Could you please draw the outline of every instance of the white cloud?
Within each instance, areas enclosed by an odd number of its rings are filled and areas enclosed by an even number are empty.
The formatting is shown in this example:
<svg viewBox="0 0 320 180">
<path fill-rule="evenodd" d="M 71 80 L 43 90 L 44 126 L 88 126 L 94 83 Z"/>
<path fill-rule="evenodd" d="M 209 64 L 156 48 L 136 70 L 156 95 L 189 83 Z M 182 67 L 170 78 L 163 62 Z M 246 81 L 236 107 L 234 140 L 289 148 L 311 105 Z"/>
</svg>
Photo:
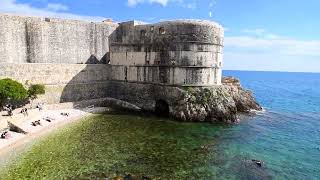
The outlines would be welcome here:
<svg viewBox="0 0 320 180">
<path fill-rule="evenodd" d="M 32 5 L 25 3 L 19 3 L 15 1 L 17 0 L 0 0 L 0 12 L 7 13 L 22 15 L 32 16 L 51 17 L 74 19 L 92 21 L 101 21 L 107 18 L 102 17 L 92 16 L 84 16 L 70 13 L 66 12 L 60 12 L 68 10 L 68 7 L 64 5 L 60 4 L 48 4 L 47 7 L 42 8 L 34 7 Z"/>
<path fill-rule="evenodd" d="M 56 11 L 54 12 L 61 11 L 67 11 L 69 8 L 66 6 L 62 4 L 50 3 L 47 5 L 47 9 L 50 11 Z"/>
<path fill-rule="evenodd" d="M 187 2 L 184 0 L 128 0 L 127 4 L 129 5 L 127 6 L 133 7 L 138 6 L 136 5 L 145 3 L 154 4 L 159 4 L 164 7 L 165 7 L 169 4 L 167 3 L 176 3 L 181 7 L 194 10 L 195 9 L 197 8 L 197 3 L 195 2 Z"/>
<path fill-rule="evenodd" d="M 145 1 L 143 0 L 128 0 L 128 6 L 132 7 L 138 5 L 136 4 L 142 3 Z"/>
<path fill-rule="evenodd" d="M 216 0 L 211 0 L 210 4 L 209 2 L 209 7 L 211 8 L 216 4 Z"/>
<path fill-rule="evenodd" d="M 184 8 L 195 10 L 197 8 L 197 4 L 195 3 L 185 3 L 187 4 L 182 4 Z"/>
<path fill-rule="evenodd" d="M 301 72 L 320 72 L 320 65 L 319 58 L 310 56 L 311 57 L 306 57 L 302 58 L 298 56 L 293 56 L 277 54 L 252 53 L 240 52 L 232 52 L 226 51 L 224 55 L 224 69 L 243 70 L 267 71 L 278 71 Z"/>
<path fill-rule="evenodd" d="M 156 3 L 162 5 L 162 6 L 166 6 L 169 1 L 170 0 L 128 0 L 128 5 L 131 7 L 133 7 L 139 4 L 143 3 L 148 2 L 152 4 L 152 3 Z"/>
<path fill-rule="evenodd" d="M 225 36 L 225 47 L 224 54 L 225 68 L 228 69 L 257 70 L 265 70 L 288 71 L 303 71 L 320 72 L 320 40 L 297 40 L 299 39 L 285 37 L 273 34 L 263 29 L 257 29 L 253 30 L 246 30 L 242 31 L 246 35 L 232 36 Z"/>
<path fill-rule="evenodd" d="M 262 28 L 257 28 L 255 29 L 246 29 L 242 30 L 242 32 L 248 35 L 253 35 L 259 37 L 267 38 L 269 39 L 273 39 L 282 38 L 279 36 L 269 32 L 266 30 Z"/>
<path fill-rule="evenodd" d="M 157 3 L 163 5 L 161 6 L 166 6 L 169 0 L 149 0 L 150 3 Z"/>
<path fill-rule="evenodd" d="M 247 36 L 231 36 L 225 38 L 225 46 L 229 48 L 236 48 L 239 50 L 254 52 L 275 53 L 286 55 L 291 55 L 312 56 L 316 56 L 320 57 L 320 41 L 315 41 L 299 40 L 287 38 L 283 38 L 279 36 L 272 38 L 266 38 Z"/>
<path fill-rule="evenodd" d="M 261 35 L 267 32 L 266 30 L 261 28 L 256 28 L 258 29 L 245 29 L 241 31 L 248 34 Z"/>
</svg>

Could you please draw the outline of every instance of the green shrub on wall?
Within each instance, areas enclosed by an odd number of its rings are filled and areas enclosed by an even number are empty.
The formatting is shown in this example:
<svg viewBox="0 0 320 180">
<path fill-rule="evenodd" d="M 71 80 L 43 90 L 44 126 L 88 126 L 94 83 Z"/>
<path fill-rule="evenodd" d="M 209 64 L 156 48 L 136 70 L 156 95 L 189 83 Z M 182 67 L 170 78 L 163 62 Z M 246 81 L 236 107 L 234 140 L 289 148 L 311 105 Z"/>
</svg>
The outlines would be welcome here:
<svg viewBox="0 0 320 180">
<path fill-rule="evenodd" d="M 28 96 L 28 91 L 24 88 L 22 84 L 18 82 L 8 78 L 4 79 L 1 79 L 0 82 L 0 103 L 1 107 L 0 108 L 8 101 L 17 101 L 26 100 Z"/>
<path fill-rule="evenodd" d="M 37 98 L 39 94 L 40 95 L 45 94 L 45 86 L 41 84 L 34 84 L 36 85 L 31 85 L 29 88 L 28 92 L 29 96 L 32 100 Z"/>
</svg>

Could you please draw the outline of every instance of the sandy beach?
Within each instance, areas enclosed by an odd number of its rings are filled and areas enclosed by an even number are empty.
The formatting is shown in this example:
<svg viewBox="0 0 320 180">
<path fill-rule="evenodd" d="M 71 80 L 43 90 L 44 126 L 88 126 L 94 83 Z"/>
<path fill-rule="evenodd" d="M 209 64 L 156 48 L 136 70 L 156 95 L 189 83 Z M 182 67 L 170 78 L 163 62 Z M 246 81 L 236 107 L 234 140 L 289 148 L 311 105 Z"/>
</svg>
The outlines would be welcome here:
<svg viewBox="0 0 320 180">
<path fill-rule="evenodd" d="M 5 139 L 0 139 L 0 159 L 5 156 L 10 152 L 14 151 L 27 144 L 31 143 L 35 140 L 46 135 L 51 132 L 65 126 L 70 123 L 75 122 L 80 120 L 84 117 L 91 115 L 93 113 L 102 112 L 106 111 L 106 108 L 93 108 L 89 110 L 91 111 L 87 111 L 76 109 L 69 109 L 49 110 L 45 110 L 39 111 L 36 109 L 30 111 L 28 116 L 24 116 L 21 114 L 17 114 L 12 117 L 7 117 L 7 119 L 16 125 L 20 128 L 27 132 L 26 134 L 9 131 L 9 138 Z M 32 122 L 36 121 L 39 120 L 41 125 L 33 126 Z M 68 116 L 63 115 L 60 113 L 67 113 Z M 51 119 L 50 122 L 45 119 Z"/>
</svg>

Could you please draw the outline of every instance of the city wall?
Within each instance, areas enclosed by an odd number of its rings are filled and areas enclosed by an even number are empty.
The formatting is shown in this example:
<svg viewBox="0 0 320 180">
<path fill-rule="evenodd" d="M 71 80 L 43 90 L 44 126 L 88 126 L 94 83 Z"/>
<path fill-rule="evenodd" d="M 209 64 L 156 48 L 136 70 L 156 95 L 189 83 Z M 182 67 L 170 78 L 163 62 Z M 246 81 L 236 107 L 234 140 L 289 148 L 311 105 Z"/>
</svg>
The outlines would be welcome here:
<svg viewBox="0 0 320 180">
<path fill-rule="evenodd" d="M 26 63 L 22 64 L 0 63 L 0 79 L 5 78 L 11 78 L 17 80 L 27 87 L 32 84 L 44 84 L 46 88 L 46 94 L 40 97 L 39 101 L 52 104 L 54 103 L 78 101 L 84 100 L 95 99 L 106 97 L 107 81 L 109 80 L 110 66 L 101 64 L 98 65 L 94 64 L 48 64 Z"/>
<path fill-rule="evenodd" d="M 88 63 L 92 64 L 97 63 L 102 63 L 108 61 L 109 44 L 108 39 L 109 35 L 115 30 L 118 25 L 114 23 L 93 23 L 82 21 L 70 20 L 66 20 L 51 18 L 25 17 L 6 15 L 0 15 L 0 63 L 68 63 L 72 64 L 83 63 Z"/>
<path fill-rule="evenodd" d="M 118 24 L 110 22 L 94 23 L 89 22 L 48 18 L 27 17 L 0 15 L 0 78 L 11 78 L 17 80 L 27 87 L 33 84 L 44 84 L 46 88 L 46 94 L 40 97 L 38 101 L 51 104 L 56 103 L 80 101 L 110 97 L 129 102 L 147 110 L 154 110 L 157 100 L 164 100 L 171 108 L 181 95 L 181 90 L 177 87 L 188 86 L 194 86 L 199 87 L 221 85 L 222 50 L 223 44 L 223 27 L 211 22 L 195 21 L 171 21 L 148 25 L 138 24 L 134 21 Z"/>
<path fill-rule="evenodd" d="M 125 75 L 124 66 L 115 66 L 104 64 L 62 64 L 24 63 L 20 64 L 4 63 L 0 63 L 0 79 L 7 78 L 15 79 L 27 87 L 32 84 L 44 84 L 46 88 L 46 94 L 39 97 L 40 98 L 35 101 L 50 104 L 88 100 L 110 97 L 126 101 L 146 110 L 153 111 L 157 100 L 164 99 L 170 104 L 172 104 L 176 101 L 174 99 L 179 97 L 181 93 L 179 89 L 173 86 L 167 86 L 145 82 L 139 82 L 135 80 L 129 81 L 125 79 Z"/>
</svg>

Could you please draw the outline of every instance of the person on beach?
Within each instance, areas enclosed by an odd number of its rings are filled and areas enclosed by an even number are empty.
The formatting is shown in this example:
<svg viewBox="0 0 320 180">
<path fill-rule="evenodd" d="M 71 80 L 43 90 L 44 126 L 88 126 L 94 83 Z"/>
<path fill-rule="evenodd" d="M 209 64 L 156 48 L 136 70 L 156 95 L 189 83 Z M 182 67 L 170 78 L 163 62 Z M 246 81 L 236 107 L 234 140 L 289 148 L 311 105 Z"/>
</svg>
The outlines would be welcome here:
<svg viewBox="0 0 320 180">
<path fill-rule="evenodd" d="M 27 108 L 23 108 L 21 111 L 21 112 L 24 116 L 24 117 L 28 116 L 28 109 Z"/>
<path fill-rule="evenodd" d="M 6 131 L 2 133 L 1 136 L 2 139 L 6 139 L 10 138 L 10 135 L 8 131 Z"/>
<path fill-rule="evenodd" d="M 26 116 L 24 107 L 21 111 L 21 112 L 24 116 L 25 117 Z"/>
<path fill-rule="evenodd" d="M 28 115 L 28 110 L 29 109 L 25 108 L 25 113 L 27 117 Z"/>
<path fill-rule="evenodd" d="M 13 108 L 11 104 L 9 104 L 5 106 L 5 108 L 8 114 L 8 116 L 13 116 Z"/>
<path fill-rule="evenodd" d="M 40 120 L 39 120 L 32 122 L 32 125 L 35 126 L 41 125 Z"/>
<path fill-rule="evenodd" d="M 63 113 L 62 111 L 61 115 L 63 116 L 67 116 L 67 117 L 71 114 L 67 113 Z"/>
<path fill-rule="evenodd" d="M 43 109 L 42 104 L 38 103 L 37 106 L 37 107 L 39 110 L 40 111 Z"/>
<path fill-rule="evenodd" d="M 13 116 L 13 111 L 11 107 L 9 110 L 8 108 L 8 114 L 9 116 Z"/>
</svg>

